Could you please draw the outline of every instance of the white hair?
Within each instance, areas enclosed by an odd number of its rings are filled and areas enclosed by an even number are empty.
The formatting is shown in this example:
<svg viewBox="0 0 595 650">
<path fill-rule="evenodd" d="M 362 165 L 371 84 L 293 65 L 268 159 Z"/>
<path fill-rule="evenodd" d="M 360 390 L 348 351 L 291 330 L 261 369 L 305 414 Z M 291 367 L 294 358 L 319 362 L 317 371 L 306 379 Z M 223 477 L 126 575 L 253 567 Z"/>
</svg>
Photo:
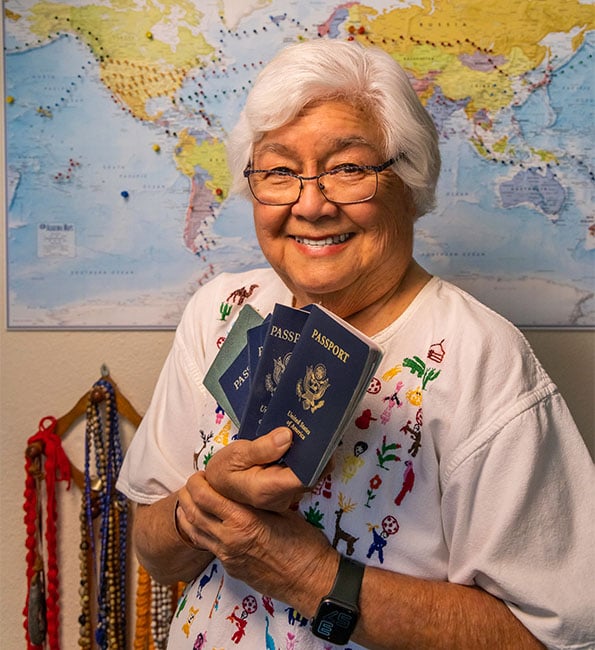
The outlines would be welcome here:
<svg viewBox="0 0 595 650">
<path fill-rule="evenodd" d="M 233 179 L 233 189 L 245 196 L 251 196 L 243 171 L 250 162 L 254 145 L 268 132 L 289 123 L 309 104 L 322 100 L 341 99 L 357 105 L 372 114 L 383 135 L 385 158 L 397 158 L 393 169 L 410 189 L 416 209 L 416 218 L 431 210 L 435 203 L 435 191 L 440 169 L 440 157 L 437 132 L 433 122 L 414 91 L 405 72 L 389 54 L 377 47 L 364 47 L 354 42 L 319 39 L 291 45 L 281 50 L 259 74 L 251 91 L 239 119 L 228 140 L 228 160 Z"/>
</svg>

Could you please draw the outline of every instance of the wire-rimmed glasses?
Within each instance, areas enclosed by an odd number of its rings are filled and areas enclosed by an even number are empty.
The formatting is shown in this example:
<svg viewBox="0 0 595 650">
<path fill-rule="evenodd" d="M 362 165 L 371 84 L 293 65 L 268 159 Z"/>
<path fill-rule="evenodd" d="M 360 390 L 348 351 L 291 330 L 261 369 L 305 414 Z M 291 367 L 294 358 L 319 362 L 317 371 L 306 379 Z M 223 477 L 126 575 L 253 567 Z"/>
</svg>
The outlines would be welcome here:
<svg viewBox="0 0 595 650">
<path fill-rule="evenodd" d="M 317 187 L 328 202 L 339 204 L 350 204 L 366 202 L 375 196 L 378 188 L 378 174 L 386 169 L 396 162 L 396 158 L 392 158 L 379 165 L 369 165 L 343 164 L 314 176 L 302 176 L 294 173 L 284 168 L 265 170 L 246 168 L 243 173 L 248 180 L 249 186 L 253 196 L 259 202 L 265 205 L 278 206 L 295 204 L 299 199 L 304 186 L 304 181 L 316 181 Z"/>
</svg>

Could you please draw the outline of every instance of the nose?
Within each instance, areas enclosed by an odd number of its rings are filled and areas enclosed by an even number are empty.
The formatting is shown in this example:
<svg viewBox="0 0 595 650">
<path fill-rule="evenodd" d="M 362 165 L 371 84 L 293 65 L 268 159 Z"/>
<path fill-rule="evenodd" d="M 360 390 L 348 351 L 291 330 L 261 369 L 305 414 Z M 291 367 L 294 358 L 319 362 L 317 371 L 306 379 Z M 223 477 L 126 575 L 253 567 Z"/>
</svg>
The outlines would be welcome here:
<svg viewBox="0 0 595 650">
<path fill-rule="evenodd" d="M 335 215 L 337 208 L 336 204 L 332 203 L 325 198 L 320 189 L 319 184 L 323 184 L 323 179 L 312 178 L 301 182 L 303 183 L 301 194 L 297 202 L 292 205 L 292 213 L 297 216 L 307 220 L 314 221 L 322 217 Z"/>
</svg>

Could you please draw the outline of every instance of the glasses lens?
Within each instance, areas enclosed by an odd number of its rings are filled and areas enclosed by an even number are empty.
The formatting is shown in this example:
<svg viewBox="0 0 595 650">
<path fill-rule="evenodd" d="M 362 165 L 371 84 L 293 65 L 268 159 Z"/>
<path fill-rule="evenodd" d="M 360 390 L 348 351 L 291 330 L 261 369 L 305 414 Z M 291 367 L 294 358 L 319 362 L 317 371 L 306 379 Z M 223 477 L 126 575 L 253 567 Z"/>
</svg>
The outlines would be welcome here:
<svg viewBox="0 0 595 650">
<path fill-rule="evenodd" d="M 337 203 L 353 203 L 362 202 L 371 199 L 376 193 L 378 180 L 376 171 L 368 170 L 355 166 L 331 171 L 323 175 L 320 179 L 319 184 L 320 188 L 324 195 L 329 201 Z"/>
<path fill-rule="evenodd" d="M 248 177 L 251 190 L 256 199 L 263 203 L 273 205 L 291 204 L 298 200 L 300 192 L 300 181 L 298 177 L 283 173 L 273 171 L 252 172 Z"/>
</svg>

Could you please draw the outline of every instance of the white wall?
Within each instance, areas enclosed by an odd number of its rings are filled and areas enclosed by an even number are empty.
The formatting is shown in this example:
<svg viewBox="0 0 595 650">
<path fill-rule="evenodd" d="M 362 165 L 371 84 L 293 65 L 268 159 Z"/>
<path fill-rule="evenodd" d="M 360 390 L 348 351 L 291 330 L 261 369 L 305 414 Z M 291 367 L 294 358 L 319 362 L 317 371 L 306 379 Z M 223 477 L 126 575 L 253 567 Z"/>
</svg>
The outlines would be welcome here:
<svg viewBox="0 0 595 650">
<path fill-rule="evenodd" d="M 40 419 L 48 415 L 60 416 L 66 413 L 100 376 L 100 367 L 105 362 L 120 388 L 140 413 L 145 412 L 159 371 L 172 340 L 173 332 L 8 332 L 5 328 L 5 266 L 2 262 L 0 291 L 0 527 L 0 646 L 3 650 L 25 648 L 22 612 L 25 601 L 25 529 L 23 521 L 24 455 L 27 438 L 35 433 Z M 541 331 L 527 334 L 538 356 L 563 393 L 593 454 L 595 449 L 594 406 L 595 332 Z M 62 622 L 62 648 L 78 648 L 78 544 L 80 537 L 78 522 L 80 497 L 75 486 L 66 494 L 61 485 L 59 507 L 60 566 Z M 64 442 L 67 452 L 75 464 L 82 467 L 83 449 L 83 432 L 79 427 L 68 434 Z M 5 222 L 2 218 L 0 248 L 4 260 L 5 240 Z M 0 147 L 0 169 L 4 169 L 4 142 Z M 5 203 L 3 178 L 1 203 L 4 218 Z M 3 118 L 4 104 L 2 99 L 0 118 Z"/>
</svg>

